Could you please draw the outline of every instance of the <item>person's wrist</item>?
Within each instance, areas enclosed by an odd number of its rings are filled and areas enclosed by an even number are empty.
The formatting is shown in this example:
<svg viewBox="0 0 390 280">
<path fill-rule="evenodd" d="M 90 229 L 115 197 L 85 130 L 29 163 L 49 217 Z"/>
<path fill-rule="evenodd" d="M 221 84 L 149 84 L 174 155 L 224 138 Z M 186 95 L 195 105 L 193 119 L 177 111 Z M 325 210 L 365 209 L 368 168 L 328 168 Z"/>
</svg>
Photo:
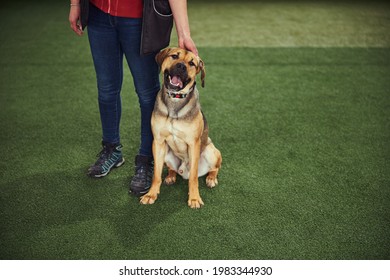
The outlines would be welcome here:
<svg viewBox="0 0 390 280">
<path fill-rule="evenodd" d="M 191 38 L 190 32 L 186 31 L 188 32 L 180 32 L 178 35 L 178 37 L 184 40 L 190 38 Z"/>
<path fill-rule="evenodd" d="M 72 2 L 71 0 L 70 5 L 72 7 L 79 7 L 80 6 L 80 2 L 75 2 L 77 1 Z"/>
</svg>

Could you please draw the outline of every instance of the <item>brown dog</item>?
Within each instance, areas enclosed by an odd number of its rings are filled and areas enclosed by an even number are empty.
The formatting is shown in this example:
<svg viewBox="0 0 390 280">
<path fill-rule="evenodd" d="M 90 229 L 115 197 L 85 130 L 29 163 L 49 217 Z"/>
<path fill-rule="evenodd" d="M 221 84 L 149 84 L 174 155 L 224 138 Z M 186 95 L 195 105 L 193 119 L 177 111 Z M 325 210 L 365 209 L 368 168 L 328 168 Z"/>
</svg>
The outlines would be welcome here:
<svg viewBox="0 0 390 280">
<path fill-rule="evenodd" d="M 206 120 L 201 110 L 198 91 L 196 87 L 196 74 L 201 73 L 202 86 L 204 86 L 205 72 L 203 61 L 191 52 L 178 48 L 168 48 L 161 51 L 156 57 L 156 61 L 160 65 L 163 76 L 163 85 L 157 96 L 151 122 L 154 139 L 153 144 L 154 168 L 154 175 L 151 188 L 148 193 L 141 197 L 140 202 L 144 204 L 153 204 L 160 192 L 162 170 L 165 162 L 169 171 L 165 181 L 167 185 L 175 183 L 177 172 L 185 179 L 189 179 L 189 194 L 188 205 L 192 208 L 199 208 L 204 204 L 199 194 L 198 177 L 208 174 L 206 180 L 207 186 L 211 188 L 217 185 L 217 175 L 222 163 L 221 151 L 217 150 L 208 136 L 208 128 Z"/>
</svg>

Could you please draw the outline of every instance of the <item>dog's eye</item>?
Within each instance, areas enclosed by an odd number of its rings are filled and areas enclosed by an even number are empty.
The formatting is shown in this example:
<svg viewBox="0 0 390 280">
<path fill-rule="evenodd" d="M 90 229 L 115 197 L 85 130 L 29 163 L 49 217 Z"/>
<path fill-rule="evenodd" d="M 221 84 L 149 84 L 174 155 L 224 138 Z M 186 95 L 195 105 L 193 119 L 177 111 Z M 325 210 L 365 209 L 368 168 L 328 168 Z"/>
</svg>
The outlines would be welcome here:
<svg viewBox="0 0 390 280">
<path fill-rule="evenodd" d="M 191 66 L 196 66 L 194 62 L 192 61 L 190 61 L 189 64 Z"/>
<path fill-rule="evenodd" d="M 179 57 L 179 55 L 178 54 L 174 54 L 170 56 L 174 59 L 178 59 Z"/>
</svg>

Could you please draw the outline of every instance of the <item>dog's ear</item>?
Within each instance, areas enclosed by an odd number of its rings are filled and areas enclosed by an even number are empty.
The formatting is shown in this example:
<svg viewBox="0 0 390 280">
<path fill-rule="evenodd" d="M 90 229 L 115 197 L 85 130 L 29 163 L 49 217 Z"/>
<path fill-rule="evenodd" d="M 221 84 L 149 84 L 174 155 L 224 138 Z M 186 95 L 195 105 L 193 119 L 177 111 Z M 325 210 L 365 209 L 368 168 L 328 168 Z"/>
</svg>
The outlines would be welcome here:
<svg viewBox="0 0 390 280">
<path fill-rule="evenodd" d="M 204 62 L 200 59 L 199 64 L 199 66 L 201 74 L 201 86 L 204 87 L 205 85 L 205 78 L 206 74 Z"/>
<path fill-rule="evenodd" d="M 160 68 L 161 68 L 161 66 L 164 60 L 167 56 L 168 53 L 170 52 L 171 48 L 166 48 L 162 50 L 156 55 L 155 59 Z"/>
</svg>

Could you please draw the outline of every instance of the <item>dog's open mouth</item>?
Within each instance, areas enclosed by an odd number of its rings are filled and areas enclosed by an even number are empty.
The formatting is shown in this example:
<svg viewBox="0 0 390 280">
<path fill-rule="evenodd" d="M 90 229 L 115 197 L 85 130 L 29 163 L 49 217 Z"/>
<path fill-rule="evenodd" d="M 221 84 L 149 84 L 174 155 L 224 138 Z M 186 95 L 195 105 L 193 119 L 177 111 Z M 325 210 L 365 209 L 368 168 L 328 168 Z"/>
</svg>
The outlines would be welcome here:
<svg viewBox="0 0 390 280">
<path fill-rule="evenodd" d="M 166 88 L 176 91 L 179 91 L 183 89 L 187 86 L 190 81 L 186 73 L 176 73 L 179 71 L 170 71 L 166 70 L 164 74 L 164 83 Z"/>
<path fill-rule="evenodd" d="M 172 76 L 174 77 L 169 76 L 169 82 L 171 86 L 181 89 L 183 88 L 183 82 L 179 76 Z"/>
</svg>

